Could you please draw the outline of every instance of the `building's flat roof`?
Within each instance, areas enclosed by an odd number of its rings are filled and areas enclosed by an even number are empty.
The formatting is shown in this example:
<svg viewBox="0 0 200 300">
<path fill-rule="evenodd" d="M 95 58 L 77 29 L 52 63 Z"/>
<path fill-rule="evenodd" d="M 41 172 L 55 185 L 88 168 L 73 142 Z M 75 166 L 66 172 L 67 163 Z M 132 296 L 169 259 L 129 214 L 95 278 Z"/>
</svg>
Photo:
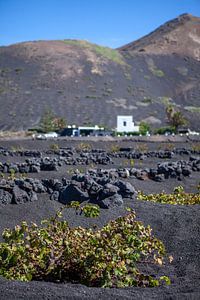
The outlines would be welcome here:
<svg viewBox="0 0 200 300">
<path fill-rule="evenodd" d="M 104 130 L 104 128 L 100 128 L 96 126 L 94 127 L 81 126 L 77 128 L 80 130 Z"/>
<path fill-rule="evenodd" d="M 116 117 L 120 118 L 118 117 L 123 118 L 133 118 L 133 116 L 131 115 L 119 115 Z"/>
</svg>

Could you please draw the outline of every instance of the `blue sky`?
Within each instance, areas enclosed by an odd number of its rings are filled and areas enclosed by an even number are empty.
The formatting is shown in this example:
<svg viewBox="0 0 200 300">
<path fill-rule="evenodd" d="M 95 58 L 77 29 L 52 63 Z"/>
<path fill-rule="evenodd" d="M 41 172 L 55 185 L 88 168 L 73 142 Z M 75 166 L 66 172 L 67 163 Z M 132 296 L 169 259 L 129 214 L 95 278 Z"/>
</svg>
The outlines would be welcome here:
<svg viewBox="0 0 200 300">
<path fill-rule="evenodd" d="M 25 41 L 46 39 L 44 40 L 55 39 L 83 39 L 95 43 L 115 48 L 137 39 L 150 32 L 165 22 L 183 13 L 190 13 L 200 17 L 200 0 L 0 0 L 0 45 L 5 45 Z"/>
</svg>

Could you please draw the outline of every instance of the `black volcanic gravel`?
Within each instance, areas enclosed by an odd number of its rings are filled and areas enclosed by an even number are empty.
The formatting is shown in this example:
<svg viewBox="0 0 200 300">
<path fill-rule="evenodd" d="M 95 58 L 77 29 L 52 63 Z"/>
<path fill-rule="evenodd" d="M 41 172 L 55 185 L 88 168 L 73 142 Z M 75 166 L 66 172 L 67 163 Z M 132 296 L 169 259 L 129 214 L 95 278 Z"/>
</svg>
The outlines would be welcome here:
<svg viewBox="0 0 200 300">
<path fill-rule="evenodd" d="M 117 207 L 110 209 L 101 209 L 100 216 L 96 219 L 85 218 L 81 215 L 76 215 L 73 209 L 67 209 L 64 213 L 64 218 L 66 218 L 71 226 L 75 226 L 80 225 L 85 227 L 89 227 L 95 224 L 101 227 L 109 221 L 125 213 L 125 206 L 130 206 L 134 208 L 136 212 L 137 218 L 153 228 L 153 234 L 164 242 L 168 254 L 174 257 L 172 264 L 164 266 L 162 270 L 163 275 L 169 275 L 173 283 L 169 286 L 163 286 L 156 288 L 133 288 L 116 289 L 90 288 L 82 285 L 69 283 L 65 284 L 60 284 L 44 282 L 29 282 L 9 281 L 0 277 L 0 299 L 5 299 L 9 300 L 18 299 L 99 299 L 179 299 L 193 299 L 195 300 L 200 298 L 200 260 L 199 256 L 200 252 L 200 205 L 188 206 L 177 206 L 160 204 L 128 199 L 124 199 L 124 203 L 124 207 Z M 24 220 L 37 222 L 54 214 L 57 209 L 62 205 L 57 202 L 49 200 L 48 194 L 41 194 L 38 201 L 30 202 L 18 205 L 10 204 L 0 207 L 0 232 L 6 227 L 12 227 Z M 191 177 L 185 178 L 182 182 L 172 179 L 165 180 L 164 182 L 154 182 L 151 180 L 140 181 L 135 179 L 131 182 L 136 189 L 140 189 L 146 192 L 158 192 L 164 189 L 167 192 L 173 190 L 173 187 L 180 184 L 186 187 L 186 190 L 193 191 L 200 180 L 199 172 L 193 172 Z M 52 177 L 58 178 L 63 176 L 64 170 L 60 169 L 59 172 L 53 172 Z M 50 172 L 40 172 L 39 177 L 45 179 L 46 173 L 51 176 Z M 8 147 L 12 145 L 12 142 L 7 142 Z M 43 142 L 43 149 L 48 146 Z M 148 161 L 143 161 L 144 166 Z M 37 149 L 37 141 L 34 148 Z"/>
</svg>

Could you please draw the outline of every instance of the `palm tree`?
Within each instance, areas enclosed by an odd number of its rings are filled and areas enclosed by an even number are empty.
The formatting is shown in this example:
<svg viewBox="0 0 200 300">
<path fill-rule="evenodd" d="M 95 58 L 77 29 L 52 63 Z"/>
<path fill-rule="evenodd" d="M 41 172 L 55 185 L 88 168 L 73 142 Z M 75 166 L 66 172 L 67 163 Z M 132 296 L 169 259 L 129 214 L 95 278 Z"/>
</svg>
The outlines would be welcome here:
<svg viewBox="0 0 200 300">
<path fill-rule="evenodd" d="M 174 106 L 170 105 L 166 108 L 166 111 L 168 122 L 170 125 L 170 126 L 174 127 L 175 132 L 177 132 L 179 127 L 182 126 L 186 125 L 188 122 L 187 120 L 182 113 L 183 112 L 177 111 L 175 110 Z"/>
</svg>

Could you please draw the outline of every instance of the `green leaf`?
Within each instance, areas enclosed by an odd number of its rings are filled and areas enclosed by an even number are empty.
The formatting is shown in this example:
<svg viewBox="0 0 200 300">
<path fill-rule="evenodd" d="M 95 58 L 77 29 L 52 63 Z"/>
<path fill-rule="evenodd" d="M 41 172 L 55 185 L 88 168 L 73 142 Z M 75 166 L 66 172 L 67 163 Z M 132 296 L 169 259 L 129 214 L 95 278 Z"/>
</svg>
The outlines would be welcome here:
<svg viewBox="0 0 200 300">
<path fill-rule="evenodd" d="M 158 279 L 160 279 L 160 281 L 165 281 L 166 284 L 169 285 L 171 284 L 171 281 L 169 277 L 167 276 L 162 276 Z"/>
</svg>

